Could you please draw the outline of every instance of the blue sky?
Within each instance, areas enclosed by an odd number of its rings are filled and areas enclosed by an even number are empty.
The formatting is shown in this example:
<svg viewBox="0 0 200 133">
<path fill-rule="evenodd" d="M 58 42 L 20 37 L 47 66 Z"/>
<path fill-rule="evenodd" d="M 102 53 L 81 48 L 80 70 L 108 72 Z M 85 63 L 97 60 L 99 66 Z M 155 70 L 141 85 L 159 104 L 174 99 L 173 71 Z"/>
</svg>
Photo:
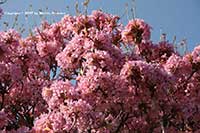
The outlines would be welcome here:
<svg viewBox="0 0 200 133">
<path fill-rule="evenodd" d="M 177 43 L 183 39 L 187 39 L 189 50 L 192 50 L 200 41 L 200 8 L 199 9 L 200 4 L 200 0 L 136 0 L 136 17 L 144 19 L 147 22 L 153 27 L 152 34 L 152 40 L 156 42 L 159 40 L 160 34 L 163 32 L 167 34 L 167 39 L 171 42 L 176 34 L 177 39 Z M 11 0 L 7 0 L 6 4 L 0 5 L 0 7 L 6 12 L 20 12 L 31 11 L 38 12 L 39 9 L 46 10 L 46 7 L 48 7 L 48 11 L 54 11 L 63 12 L 74 15 L 75 13 L 75 3 L 77 0 L 15 0 L 16 1 Z M 130 9 L 132 5 L 132 0 L 91 0 L 88 9 L 89 9 L 89 13 L 93 10 L 98 9 L 102 9 L 106 12 L 122 16 L 126 10 L 127 6 L 128 3 L 129 15 L 124 15 L 121 21 L 126 24 L 128 19 L 131 19 L 131 14 Z M 41 17 L 34 15 L 29 15 L 28 20 L 23 14 L 19 16 L 18 21 L 19 25 L 24 24 L 26 29 L 31 26 L 38 25 L 41 21 Z M 4 30 L 4 26 L 2 23 L 5 21 L 12 24 L 15 18 L 15 15 L 4 15 L 0 22 L 0 30 Z M 47 15 L 46 19 L 50 21 L 57 21 L 61 19 L 63 15 Z M 80 6 L 84 0 L 78 0 Z M 29 6 L 32 5 L 32 7 Z M 12 27 L 12 25 L 9 26 Z"/>
</svg>

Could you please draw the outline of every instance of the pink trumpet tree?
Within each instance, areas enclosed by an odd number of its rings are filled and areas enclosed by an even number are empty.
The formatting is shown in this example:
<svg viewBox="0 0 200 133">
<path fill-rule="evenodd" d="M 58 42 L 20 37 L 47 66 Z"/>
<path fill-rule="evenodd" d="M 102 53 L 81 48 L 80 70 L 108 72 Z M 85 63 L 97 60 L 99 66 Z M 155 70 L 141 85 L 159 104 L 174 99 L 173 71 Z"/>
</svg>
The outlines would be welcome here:
<svg viewBox="0 0 200 133">
<path fill-rule="evenodd" d="M 119 132 L 126 133 L 132 132 L 139 133 L 147 132 L 151 133 L 186 132 L 200 132 L 200 46 L 197 46 L 192 52 L 182 56 L 175 52 L 173 44 L 164 40 L 154 44 L 150 39 L 151 27 L 141 19 L 130 20 L 126 26 L 118 22 L 120 17 L 104 13 L 100 11 L 93 11 L 92 15 L 64 16 L 61 21 L 51 24 L 44 22 L 35 30 L 35 34 L 23 38 L 16 31 L 12 30 L 0 32 L 0 128 L 1 132 L 34 132 L 39 133 L 43 132 L 104 133 L 115 133 Z"/>
</svg>

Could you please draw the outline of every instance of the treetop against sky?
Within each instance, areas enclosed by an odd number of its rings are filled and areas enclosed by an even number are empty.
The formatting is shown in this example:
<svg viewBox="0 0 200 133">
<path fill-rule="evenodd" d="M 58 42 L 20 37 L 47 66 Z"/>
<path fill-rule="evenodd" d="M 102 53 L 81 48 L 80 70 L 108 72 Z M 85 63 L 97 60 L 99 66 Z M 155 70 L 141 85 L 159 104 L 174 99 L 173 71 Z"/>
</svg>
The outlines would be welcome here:
<svg viewBox="0 0 200 133">
<path fill-rule="evenodd" d="M 191 51 L 200 41 L 200 36 L 199 32 L 200 28 L 199 24 L 200 22 L 200 17 L 198 13 L 200 12 L 200 8 L 198 6 L 200 3 L 198 0 L 190 0 L 192 1 L 184 0 L 169 0 L 165 1 L 155 0 L 148 1 L 144 0 L 91 0 L 88 7 L 88 11 L 90 14 L 92 10 L 102 9 L 106 12 L 118 15 L 119 17 L 123 16 L 121 21 L 126 24 L 128 20 L 132 18 L 131 8 L 136 7 L 135 9 L 136 13 L 136 17 L 144 19 L 147 22 L 153 27 L 152 37 L 154 41 L 158 41 L 161 34 L 166 32 L 167 36 L 168 41 L 172 41 L 176 35 L 177 45 L 183 39 L 187 40 L 188 50 Z M 5 10 L 3 11 L 12 12 L 18 12 L 33 11 L 37 12 L 41 9 L 44 11 L 48 11 L 52 12 L 53 11 L 64 12 L 68 14 L 75 15 L 75 3 L 78 2 L 79 4 L 79 9 L 82 10 L 84 9 L 82 3 L 86 0 L 59 0 L 59 2 L 52 0 L 43 1 L 37 0 L 17 0 L 14 2 L 10 0 L 6 0 L 8 1 L 0 6 Z M 20 15 L 18 19 L 19 27 L 23 24 L 28 33 L 28 27 L 32 27 L 41 24 L 41 17 L 38 15 L 31 15 L 30 14 L 28 18 L 24 15 Z M 4 21 L 9 23 L 11 28 L 15 19 L 14 15 L 6 15 L 2 18 L 1 23 L 0 29 L 4 29 L 3 23 Z M 47 20 L 52 21 L 52 20 L 59 21 L 63 15 L 53 14 L 55 15 L 45 15 Z M 128 8 L 128 15 L 124 15 L 124 14 Z M 132 1 L 136 1 L 134 5 Z M 19 6 L 16 6 L 16 2 Z"/>
</svg>

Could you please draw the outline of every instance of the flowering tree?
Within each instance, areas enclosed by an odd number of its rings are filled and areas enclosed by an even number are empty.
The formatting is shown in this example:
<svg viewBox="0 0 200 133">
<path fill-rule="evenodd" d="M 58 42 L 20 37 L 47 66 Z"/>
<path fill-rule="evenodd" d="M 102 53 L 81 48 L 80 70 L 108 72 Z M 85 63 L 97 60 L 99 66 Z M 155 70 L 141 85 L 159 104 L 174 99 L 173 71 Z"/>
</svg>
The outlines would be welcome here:
<svg viewBox="0 0 200 133">
<path fill-rule="evenodd" d="M 175 52 L 172 44 L 165 40 L 160 41 L 156 44 L 150 40 L 151 27 L 141 19 L 130 20 L 126 27 L 118 22 L 119 17 L 104 13 L 100 11 L 93 11 L 92 15 L 64 16 L 61 21 L 51 24 L 44 22 L 35 30 L 35 34 L 29 36 L 25 38 L 21 38 L 20 34 L 13 30 L 4 32 L 0 32 L 0 129 L 3 133 L 7 131 L 18 132 L 84 132 L 93 133 L 97 132 L 101 133 L 134 132 L 138 133 L 147 132 L 153 133 L 154 132 L 200 132 L 200 52 L 200 46 L 196 47 L 193 52 L 182 56 Z"/>
</svg>

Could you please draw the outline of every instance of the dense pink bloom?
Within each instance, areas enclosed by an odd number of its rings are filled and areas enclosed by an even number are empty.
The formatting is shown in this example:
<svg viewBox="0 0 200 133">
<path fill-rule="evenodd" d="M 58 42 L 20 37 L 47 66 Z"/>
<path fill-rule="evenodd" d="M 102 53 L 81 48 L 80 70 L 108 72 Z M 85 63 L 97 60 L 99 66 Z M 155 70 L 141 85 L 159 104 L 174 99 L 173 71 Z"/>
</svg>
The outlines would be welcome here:
<svg viewBox="0 0 200 133">
<path fill-rule="evenodd" d="M 47 102 L 50 108 L 55 109 L 53 108 L 59 107 L 59 105 L 63 103 L 64 99 L 67 98 L 71 97 L 76 94 L 76 93 L 73 87 L 69 81 L 64 81 L 66 82 L 60 81 L 56 81 L 54 82 L 53 82 L 51 86 L 49 87 L 51 88 L 44 87 L 42 93 L 43 97 Z"/>
<path fill-rule="evenodd" d="M 174 52 L 175 54 L 173 45 L 165 41 L 162 41 L 160 42 L 155 46 L 154 55 L 155 60 L 160 61 L 162 62 L 167 60 Z"/>
<path fill-rule="evenodd" d="M 190 74 L 192 70 L 192 66 L 190 62 L 189 63 L 189 59 L 186 59 L 187 57 L 182 58 L 179 56 L 175 54 L 172 54 L 164 65 L 164 67 L 166 70 L 168 72 L 174 75 L 175 76 L 179 76 L 177 77 L 184 76 L 189 76 L 189 74 Z"/>
<path fill-rule="evenodd" d="M 65 131 L 69 131 L 71 126 L 72 126 L 73 123 L 72 122 L 69 118 L 63 116 L 63 114 L 59 112 L 51 112 L 51 113 L 47 115 L 48 114 L 42 114 L 39 118 L 38 120 L 37 118 L 34 124 L 35 125 L 33 129 L 34 132 L 52 132 L 52 133 L 56 131 L 57 132 L 61 132 L 65 130 Z"/>
<path fill-rule="evenodd" d="M 70 44 L 67 44 L 64 50 L 56 56 L 56 60 L 57 60 L 59 66 L 64 69 L 75 69 L 79 67 L 81 62 L 81 56 L 84 52 L 84 48 L 83 47 L 84 43 L 84 39 L 77 36 L 78 37 L 74 37 L 69 43 Z"/>
<path fill-rule="evenodd" d="M 146 42 L 143 42 L 136 46 L 135 45 L 135 50 L 133 54 L 135 54 L 142 58 L 148 62 L 156 60 L 155 59 L 155 55 L 154 57 L 155 53 L 155 45 L 150 41 Z"/>
<path fill-rule="evenodd" d="M 43 57 L 49 54 L 54 54 L 55 53 L 57 48 L 58 48 L 59 44 L 59 42 L 53 41 L 51 42 L 39 42 L 37 45 L 37 49 L 41 57 L 42 56 Z"/>
<path fill-rule="evenodd" d="M 122 33 L 122 38 L 124 42 L 129 43 L 135 43 L 137 44 L 142 42 L 143 41 L 148 41 L 150 38 L 150 33 L 151 33 L 150 31 L 151 27 L 141 19 L 133 19 L 135 20 L 130 20 L 128 24 L 125 28 Z"/>
<path fill-rule="evenodd" d="M 197 63 L 200 62 L 200 46 L 198 46 L 194 48 L 194 50 L 191 55 L 192 57 L 193 62 Z"/>
<path fill-rule="evenodd" d="M 21 80 L 23 76 L 22 69 L 21 71 L 21 66 L 17 66 L 16 64 L 12 64 L 10 70 L 11 76 L 13 80 Z"/>
<path fill-rule="evenodd" d="M 119 17 L 99 11 L 93 11 L 91 15 L 84 15 L 74 16 L 66 15 L 58 22 L 51 24 L 45 21 L 36 30 L 33 34 L 25 38 L 21 38 L 21 35 L 14 30 L 0 32 L 0 132 L 76 132 L 108 133 L 113 132 L 198 132 L 200 128 L 200 90 L 200 62 L 199 54 L 200 48 L 198 45 L 192 52 L 182 56 L 175 52 L 172 44 L 164 40 L 154 44 L 150 39 L 150 33 L 151 27 L 141 19 L 130 20 L 127 27 L 118 22 Z"/>
</svg>

